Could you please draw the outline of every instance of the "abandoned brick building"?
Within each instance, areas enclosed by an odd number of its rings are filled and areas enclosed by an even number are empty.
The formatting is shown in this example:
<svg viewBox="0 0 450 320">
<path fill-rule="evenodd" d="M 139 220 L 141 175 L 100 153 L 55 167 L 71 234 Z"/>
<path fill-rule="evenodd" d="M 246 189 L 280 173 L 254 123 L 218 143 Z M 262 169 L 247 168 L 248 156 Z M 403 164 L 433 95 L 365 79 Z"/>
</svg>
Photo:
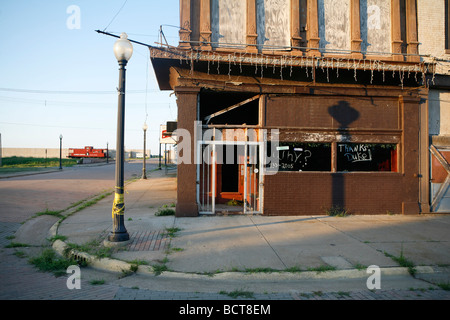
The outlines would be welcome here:
<svg viewBox="0 0 450 320">
<path fill-rule="evenodd" d="M 270 215 L 308 215 L 323 214 L 334 207 L 342 208 L 354 214 L 414 214 L 430 211 L 430 172 L 428 101 L 431 80 L 435 84 L 436 62 L 420 54 L 418 0 L 229 0 L 181 0 L 179 42 L 178 47 L 164 46 L 151 48 L 151 60 L 161 90 L 173 90 L 177 96 L 178 114 L 178 127 L 191 135 L 179 140 L 178 186 L 176 216 L 191 216 L 232 211 Z"/>
</svg>

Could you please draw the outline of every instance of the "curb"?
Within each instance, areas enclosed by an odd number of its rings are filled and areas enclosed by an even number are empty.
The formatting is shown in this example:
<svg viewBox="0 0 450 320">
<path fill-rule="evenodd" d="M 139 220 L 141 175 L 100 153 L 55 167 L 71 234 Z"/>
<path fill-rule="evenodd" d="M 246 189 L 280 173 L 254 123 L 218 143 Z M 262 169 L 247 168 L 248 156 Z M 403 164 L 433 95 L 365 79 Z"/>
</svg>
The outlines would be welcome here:
<svg viewBox="0 0 450 320">
<path fill-rule="evenodd" d="M 325 280 L 340 279 L 348 279 L 367 278 L 370 274 L 364 270 L 352 269 L 337 270 L 321 272 L 311 271 L 304 271 L 296 273 L 290 272 L 249 273 L 241 272 L 226 272 L 214 274 L 213 276 L 193 273 L 188 273 L 173 271 L 165 271 L 158 275 L 156 275 L 152 266 L 139 266 L 134 270 L 134 265 L 117 259 L 92 257 L 92 255 L 72 249 L 68 250 L 69 246 L 64 242 L 60 240 L 56 240 L 52 246 L 55 251 L 62 256 L 69 254 L 72 257 L 79 261 L 85 262 L 90 266 L 96 269 L 113 272 L 134 272 L 140 275 L 150 275 L 164 278 L 173 279 L 206 280 L 256 280 L 260 281 L 289 280 L 316 280 L 321 279 Z M 410 275 L 408 268 L 402 267 L 385 267 L 380 269 L 382 275 L 387 276 L 406 276 Z M 425 274 L 434 273 L 434 269 L 430 266 L 416 266 L 416 274 Z"/>
</svg>

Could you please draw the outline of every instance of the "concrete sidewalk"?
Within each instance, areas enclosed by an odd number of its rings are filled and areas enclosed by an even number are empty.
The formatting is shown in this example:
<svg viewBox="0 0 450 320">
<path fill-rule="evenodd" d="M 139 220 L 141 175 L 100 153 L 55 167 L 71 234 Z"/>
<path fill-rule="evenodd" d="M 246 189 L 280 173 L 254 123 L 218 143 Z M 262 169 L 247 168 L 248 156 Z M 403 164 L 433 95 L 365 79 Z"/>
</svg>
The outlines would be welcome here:
<svg viewBox="0 0 450 320">
<path fill-rule="evenodd" d="M 270 290 L 274 292 L 288 292 L 300 286 L 306 290 L 318 288 L 336 291 L 366 289 L 367 267 L 373 265 L 380 267 L 384 278 L 383 289 L 428 288 L 434 284 L 449 283 L 450 249 L 450 215 L 429 215 L 409 216 L 395 215 L 338 217 L 320 216 L 267 216 L 253 215 L 201 216 L 193 218 L 176 218 L 172 216 L 154 216 L 158 209 L 176 202 L 176 177 L 167 174 L 163 170 L 151 172 L 146 180 L 138 180 L 126 186 L 125 203 L 125 224 L 131 238 L 127 245 L 115 251 L 110 259 L 96 259 L 91 255 L 75 251 L 79 258 L 87 259 L 93 267 L 106 271 L 125 271 L 138 261 L 148 263 L 140 266 L 134 276 L 121 279 L 118 283 L 125 286 L 180 291 L 217 292 L 219 285 L 223 290 L 241 287 L 260 292 Z M 108 196 L 95 204 L 71 215 L 63 221 L 54 225 L 48 232 L 68 237 L 65 241 L 55 241 L 54 249 L 63 252 L 66 243 L 84 244 L 96 242 L 99 246 L 111 230 L 112 222 L 111 216 L 112 196 Z M 396 261 L 396 257 L 403 257 L 412 262 L 416 272 L 414 277 Z M 174 232 L 174 237 L 169 237 L 169 231 Z"/>
</svg>

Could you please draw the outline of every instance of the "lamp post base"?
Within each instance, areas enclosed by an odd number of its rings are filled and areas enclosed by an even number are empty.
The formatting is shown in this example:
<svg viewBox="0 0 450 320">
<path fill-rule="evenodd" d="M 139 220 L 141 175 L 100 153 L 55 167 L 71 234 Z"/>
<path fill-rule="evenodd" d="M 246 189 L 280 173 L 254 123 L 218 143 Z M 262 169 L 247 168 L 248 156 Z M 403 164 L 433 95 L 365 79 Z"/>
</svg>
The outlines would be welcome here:
<svg viewBox="0 0 450 320">
<path fill-rule="evenodd" d="M 128 232 L 111 232 L 108 236 L 107 240 L 111 242 L 122 242 L 130 240 L 130 238 Z"/>
<path fill-rule="evenodd" d="M 111 242 L 122 242 L 127 241 L 131 238 L 130 237 L 124 223 L 124 215 L 122 214 L 114 214 L 113 219 L 113 228 L 109 235 L 108 236 L 108 240 Z M 122 210 L 123 208 L 123 204 L 121 204 L 122 206 Z"/>
</svg>

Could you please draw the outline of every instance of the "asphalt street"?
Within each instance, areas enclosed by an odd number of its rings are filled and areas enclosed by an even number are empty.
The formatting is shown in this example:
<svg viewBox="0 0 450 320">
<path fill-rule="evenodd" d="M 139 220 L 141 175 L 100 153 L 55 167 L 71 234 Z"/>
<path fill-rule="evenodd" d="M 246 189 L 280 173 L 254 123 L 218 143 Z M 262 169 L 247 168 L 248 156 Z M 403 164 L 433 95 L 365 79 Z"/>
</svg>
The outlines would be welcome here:
<svg viewBox="0 0 450 320">
<path fill-rule="evenodd" d="M 274 256 L 272 260 L 284 267 L 288 267 L 296 246 L 282 247 L 285 241 L 279 228 L 284 228 L 286 237 L 292 232 L 309 227 L 296 235 L 304 234 L 305 239 L 313 239 L 310 226 L 314 223 L 317 231 L 330 230 L 346 241 L 341 242 L 325 238 L 327 249 L 344 248 L 350 238 L 359 247 L 366 245 L 377 251 L 376 244 L 388 250 L 387 242 L 375 240 L 375 235 L 366 228 L 375 223 L 391 231 L 389 237 L 401 236 L 402 229 L 398 226 L 389 226 L 389 217 L 381 220 L 356 219 L 348 226 L 342 221 L 315 217 L 265 218 L 261 216 L 228 218 L 219 217 L 175 219 L 169 216 L 166 220 L 170 226 L 183 226 L 179 236 L 173 239 L 172 248 L 192 248 L 171 255 L 170 268 L 188 271 L 188 277 L 177 277 L 175 272 L 151 277 L 138 273 L 126 274 L 89 267 L 81 268 L 81 290 L 69 290 L 67 284 L 69 274 L 57 277 L 50 273 L 39 271 L 27 262 L 30 257 L 38 255 L 51 246 L 37 235 L 32 240 L 36 243 L 22 247 L 9 245 L 27 235 L 21 235 L 28 226 L 48 228 L 56 222 L 57 218 L 49 216 L 41 219 L 30 219 L 38 212 L 64 209 L 77 202 L 114 188 L 114 164 L 100 165 L 80 166 L 33 175 L 0 179 L 0 259 L 0 300 L 206 300 L 210 301 L 259 300 L 273 301 L 290 300 L 449 300 L 450 292 L 442 289 L 429 281 L 429 273 L 417 278 L 400 273 L 391 277 L 392 285 L 385 286 L 383 290 L 369 290 L 365 288 L 367 276 L 357 279 L 341 279 L 331 282 L 322 278 L 306 280 L 294 277 L 281 280 L 263 272 L 256 275 L 251 284 L 245 282 L 247 276 L 230 278 L 219 275 L 209 279 L 208 273 L 224 261 L 245 261 L 246 252 L 237 257 L 233 250 L 218 252 L 225 240 L 221 243 L 222 236 L 229 236 L 242 241 L 250 235 L 265 245 L 261 248 Z M 176 201 L 176 178 L 172 174 L 168 176 L 164 170 L 151 172 L 158 165 L 154 162 L 147 165 L 149 180 L 130 182 L 128 212 L 131 220 L 127 222 L 131 230 L 145 229 L 146 223 L 154 224 L 154 220 L 140 209 L 145 208 L 155 211 L 160 204 Z M 103 203 L 99 203 L 74 215 L 59 226 L 60 234 L 67 233 L 75 241 L 87 235 L 99 235 L 97 230 L 90 231 L 79 223 L 111 206 L 106 198 Z M 436 254 L 443 257 L 441 265 L 448 259 L 446 232 L 438 233 L 435 228 L 448 225 L 448 220 L 444 217 L 427 218 L 423 226 L 435 233 L 436 239 L 419 239 L 414 246 L 435 243 Z M 130 160 L 125 167 L 125 179 L 140 178 L 142 171 L 142 162 Z M 136 250 L 141 258 L 148 254 L 152 260 L 164 259 L 157 250 L 150 251 Z M 346 260 L 324 254 L 330 265 L 344 263 L 343 268 L 347 268 Z M 198 276 L 192 274 L 191 266 L 201 266 L 206 273 Z M 387 257 L 380 257 L 379 262 L 389 268 L 396 266 Z M 98 219 L 99 230 L 104 230 L 108 225 L 102 215 Z M 167 187 L 155 188 L 152 179 L 167 182 Z M 118 252 L 117 258 L 126 257 L 127 252 Z M 311 248 L 322 249 L 312 242 L 307 242 Z M 408 221 L 410 230 L 416 221 L 412 218 Z M 256 265 L 262 266 L 265 262 L 259 259 Z M 310 249 L 305 247 L 300 252 L 308 253 Z M 206 246 L 207 241 L 214 245 Z"/>
</svg>

